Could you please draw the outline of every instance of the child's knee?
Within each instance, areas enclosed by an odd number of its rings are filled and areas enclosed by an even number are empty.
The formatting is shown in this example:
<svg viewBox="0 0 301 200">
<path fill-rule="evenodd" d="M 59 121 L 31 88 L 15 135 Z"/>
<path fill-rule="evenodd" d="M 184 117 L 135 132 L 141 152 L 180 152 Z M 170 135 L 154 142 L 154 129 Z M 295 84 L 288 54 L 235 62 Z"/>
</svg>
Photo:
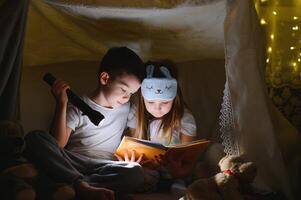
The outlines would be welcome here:
<svg viewBox="0 0 301 200">
<path fill-rule="evenodd" d="M 24 138 L 25 138 L 27 144 L 29 142 L 34 142 L 38 140 L 42 140 L 40 139 L 43 138 L 43 135 L 48 133 L 46 133 L 46 132 L 38 130 L 33 130 L 35 131 L 31 131 L 26 134 Z"/>
</svg>

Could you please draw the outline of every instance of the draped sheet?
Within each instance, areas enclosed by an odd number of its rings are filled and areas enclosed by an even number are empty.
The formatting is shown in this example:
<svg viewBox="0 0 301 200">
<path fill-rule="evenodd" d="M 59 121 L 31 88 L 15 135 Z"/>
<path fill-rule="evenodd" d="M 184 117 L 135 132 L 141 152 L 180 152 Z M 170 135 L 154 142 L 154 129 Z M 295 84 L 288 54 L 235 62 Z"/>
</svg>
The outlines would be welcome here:
<svg viewBox="0 0 301 200">
<path fill-rule="evenodd" d="M 27 13 L 28 7 L 28 0 L 21 1 L 20 4 L 18 0 L 2 0 L 0 3 L 0 71 L 0 120 L 16 120 L 17 118 L 19 86 L 21 72 L 22 56 L 23 47 L 24 39 L 24 32 Z"/>
<path fill-rule="evenodd" d="M 79 59 L 90 61 L 99 61 L 101 56 L 110 47 L 116 45 L 125 45 L 133 49 L 146 60 L 152 58 L 168 58 L 178 62 L 182 61 L 197 60 L 201 58 L 224 58 L 223 41 L 223 22 L 226 12 L 225 3 L 222 1 L 216 1 L 212 4 L 199 5 L 181 4 L 171 9 L 161 8 L 139 8 L 129 7 L 125 8 L 97 6 L 78 4 L 63 4 L 67 1 L 46 1 L 52 2 L 51 7 L 40 0 L 32 0 L 29 9 L 29 19 L 25 49 L 25 66 L 34 66 L 73 61 Z"/>
<path fill-rule="evenodd" d="M 207 102 L 199 100 L 207 97 L 199 86 L 191 83 L 202 84 L 202 73 L 197 78 L 195 73 L 203 70 L 193 70 L 191 66 L 204 67 L 210 70 L 210 63 L 196 61 L 208 60 L 225 59 L 225 75 L 226 81 L 220 117 L 212 115 L 221 126 L 221 136 L 226 153 L 237 154 L 246 153 L 250 159 L 257 163 L 259 170 L 259 175 L 256 182 L 262 186 L 283 191 L 289 199 L 293 199 L 290 178 L 296 175 L 294 166 L 288 176 L 287 169 L 292 161 L 299 156 L 297 145 L 301 141 L 297 137 L 297 131 L 274 109 L 268 98 L 264 78 L 265 55 L 264 36 L 259 24 L 252 0 L 236 0 L 162 1 L 134 1 L 123 1 L 119 4 L 115 1 L 89 1 L 61 0 L 48 0 L 46 4 L 38 0 L 32 0 L 30 5 L 25 54 L 25 68 L 49 65 L 69 63 L 80 60 L 97 62 L 108 48 L 115 45 L 126 45 L 134 50 L 145 59 L 168 58 L 180 63 L 193 61 L 190 67 L 180 69 L 182 80 L 186 90 L 191 91 L 185 93 L 192 104 L 193 112 L 197 112 L 197 118 L 202 116 L 200 105 Z M 219 109 L 221 105 L 210 106 L 211 111 Z M 212 86 L 209 90 L 221 87 Z M 207 63 L 202 66 L 196 63 Z M 218 99 L 211 102 L 222 102 Z M 217 98 L 221 98 L 221 96 L 211 95 Z M 207 121 L 213 126 L 212 120 Z M 191 76 L 195 79 L 190 82 Z M 198 126 L 203 126 L 201 121 Z M 215 80 L 214 74 L 211 79 Z"/>
<path fill-rule="evenodd" d="M 282 117 L 275 114 L 268 98 L 264 77 L 265 62 L 265 43 L 264 38 L 254 6 L 252 1 L 244 0 L 228 1 L 228 13 L 225 22 L 225 35 L 226 83 L 223 109 L 227 109 L 223 112 L 228 114 L 226 119 L 228 123 L 221 124 L 227 126 L 227 132 L 223 132 L 224 143 L 229 151 L 228 153 L 240 154 L 244 153 L 259 166 L 259 175 L 257 181 L 265 184 L 273 188 L 282 188 L 289 199 L 293 198 L 286 167 L 283 161 L 283 155 L 278 144 L 288 142 L 284 140 L 279 141 L 276 134 L 275 125 L 272 118 Z M 292 142 L 297 140 L 298 133 L 295 129 L 291 134 L 286 130 L 281 133 L 286 138 L 290 138 L 288 145 L 293 146 Z M 287 121 L 281 121 L 287 125 L 287 130 L 289 130 L 291 126 Z M 300 156 L 298 152 L 291 152 L 295 156 Z"/>
</svg>

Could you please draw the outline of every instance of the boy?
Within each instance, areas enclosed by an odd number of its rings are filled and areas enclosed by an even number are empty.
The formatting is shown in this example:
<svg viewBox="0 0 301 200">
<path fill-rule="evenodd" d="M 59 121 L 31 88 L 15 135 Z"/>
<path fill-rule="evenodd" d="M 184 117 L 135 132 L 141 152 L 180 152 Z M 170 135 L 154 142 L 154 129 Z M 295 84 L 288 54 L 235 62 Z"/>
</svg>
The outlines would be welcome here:
<svg viewBox="0 0 301 200">
<path fill-rule="evenodd" d="M 83 115 L 77 108 L 71 105 L 67 105 L 68 99 L 65 91 L 69 88 L 67 83 L 61 80 L 55 81 L 51 89 L 52 93 L 56 100 L 56 108 L 51 130 L 51 137 L 49 134 L 35 131 L 30 133 L 26 136 L 27 148 L 26 155 L 41 169 L 49 176 L 53 178 L 56 182 L 65 183 L 73 185 L 76 192 L 82 199 L 114 199 L 114 190 L 118 192 L 132 192 L 143 186 L 143 174 L 141 166 L 136 163 L 113 161 L 109 161 L 114 159 L 114 153 L 120 142 L 123 131 L 126 126 L 127 118 L 129 111 L 129 97 L 138 90 L 144 77 L 144 73 L 143 63 L 139 56 L 129 49 L 125 47 L 116 47 L 110 49 L 104 56 L 101 63 L 98 75 L 98 87 L 89 95 L 82 98 L 89 106 L 103 114 L 105 118 L 96 126 L 90 122 L 88 117 Z"/>
</svg>

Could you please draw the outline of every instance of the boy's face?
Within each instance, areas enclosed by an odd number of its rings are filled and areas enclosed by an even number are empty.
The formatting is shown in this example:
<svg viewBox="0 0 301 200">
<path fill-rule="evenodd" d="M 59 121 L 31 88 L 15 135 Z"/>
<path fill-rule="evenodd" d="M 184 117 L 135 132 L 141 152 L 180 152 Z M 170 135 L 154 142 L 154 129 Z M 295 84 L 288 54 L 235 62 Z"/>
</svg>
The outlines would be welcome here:
<svg viewBox="0 0 301 200">
<path fill-rule="evenodd" d="M 103 86 L 103 93 L 106 100 L 110 107 L 115 108 L 120 106 L 124 104 L 130 100 L 131 95 L 138 91 L 138 88 L 139 90 L 141 84 L 139 80 L 136 76 L 124 73 L 124 74 L 118 76 L 114 79 L 113 80 L 109 78 L 106 84 L 102 84 Z"/>
</svg>

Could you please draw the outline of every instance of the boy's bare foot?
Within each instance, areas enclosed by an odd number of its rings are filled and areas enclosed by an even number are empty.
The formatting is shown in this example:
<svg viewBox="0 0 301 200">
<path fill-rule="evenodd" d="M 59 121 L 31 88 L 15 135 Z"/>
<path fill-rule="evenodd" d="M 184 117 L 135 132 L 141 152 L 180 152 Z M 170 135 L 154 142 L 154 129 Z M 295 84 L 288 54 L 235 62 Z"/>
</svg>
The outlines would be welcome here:
<svg viewBox="0 0 301 200">
<path fill-rule="evenodd" d="M 82 181 L 77 185 L 76 190 L 76 191 L 80 198 L 86 200 L 113 200 L 115 199 L 113 191 L 105 188 L 100 188 L 89 185 L 87 182 Z"/>
</svg>

